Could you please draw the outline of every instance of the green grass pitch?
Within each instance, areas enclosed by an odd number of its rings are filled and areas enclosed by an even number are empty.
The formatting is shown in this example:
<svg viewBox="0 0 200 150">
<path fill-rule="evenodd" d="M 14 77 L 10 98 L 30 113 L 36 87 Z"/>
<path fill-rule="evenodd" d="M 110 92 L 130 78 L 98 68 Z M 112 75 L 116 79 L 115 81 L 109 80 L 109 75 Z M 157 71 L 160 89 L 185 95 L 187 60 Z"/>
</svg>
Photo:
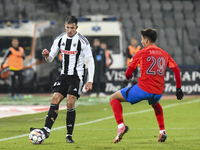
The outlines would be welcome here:
<svg viewBox="0 0 200 150">
<path fill-rule="evenodd" d="M 66 110 L 60 110 L 56 121 L 53 127 L 49 138 L 45 140 L 43 144 L 39 145 L 34 145 L 30 143 L 28 136 L 30 127 L 43 127 L 47 112 L 35 114 L 18 116 L 5 118 L 0 119 L 0 150 L 55 150 L 53 149 L 62 150 L 100 150 L 98 149 L 107 150 L 182 150 L 196 150 L 200 149 L 200 97 L 190 98 L 186 98 L 180 101 L 174 99 L 162 100 L 160 102 L 163 107 L 166 131 L 168 136 L 166 142 L 162 143 L 157 142 L 159 131 L 155 115 L 153 110 L 145 100 L 135 105 L 131 105 L 128 103 L 122 103 L 125 123 L 129 126 L 130 130 L 125 134 L 123 138 L 119 143 L 115 144 L 113 142 L 117 132 L 117 125 L 115 121 L 111 107 L 109 103 L 108 97 L 104 98 L 96 98 L 82 97 L 77 101 L 76 114 L 76 119 L 73 136 L 74 143 L 72 144 L 66 143 L 65 139 L 66 133 L 65 121 L 66 115 Z M 20 104 L 28 105 L 32 104 L 36 104 L 40 105 L 49 104 L 50 96 L 44 97 L 38 97 L 34 96 L 26 99 L 13 101 L 5 97 L 0 99 L 0 105 L 11 104 L 15 105 Z M 65 105 L 67 103 L 62 101 L 61 105 Z"/>
</svg>

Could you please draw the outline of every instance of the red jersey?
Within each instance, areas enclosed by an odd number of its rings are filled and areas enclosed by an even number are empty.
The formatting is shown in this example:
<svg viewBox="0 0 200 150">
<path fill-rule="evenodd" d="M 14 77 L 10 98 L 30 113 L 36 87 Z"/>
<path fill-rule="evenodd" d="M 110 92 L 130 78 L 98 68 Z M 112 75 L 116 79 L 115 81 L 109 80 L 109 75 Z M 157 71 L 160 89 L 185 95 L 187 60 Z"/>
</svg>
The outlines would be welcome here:
<svg viewBox="0 0 200 150">
<path fill-rule="evenodd" d="M 143 90 L 149 93 L 158 94 L 162 94 L 164 90 L 164 79 L 166 67 L 173 68 L 177 66 L 177 64 L 168 53 L 155 45 L 151 45 L 142 49 L 135 54 L 132 58 L 129 64 L 129 66 L 135 69 L 135 67 L 136 69 L 139 63 L 140 65 L 141 77 L 138 78 L 138 86 Z"/>
</svg>

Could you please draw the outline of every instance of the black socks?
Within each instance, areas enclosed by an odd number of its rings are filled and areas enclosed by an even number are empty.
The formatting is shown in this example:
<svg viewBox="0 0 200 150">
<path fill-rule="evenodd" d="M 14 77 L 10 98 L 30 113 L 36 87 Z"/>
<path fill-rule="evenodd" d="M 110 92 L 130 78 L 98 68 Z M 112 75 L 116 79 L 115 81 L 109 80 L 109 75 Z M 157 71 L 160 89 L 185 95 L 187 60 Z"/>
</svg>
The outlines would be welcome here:
<svg viewBox="0 0 200 150">
<path fill-rule="evenodd" d="M 58 112 L 59 106 L 55 104 L 51 104 L 49 111 L 46 117 L 45 126 L 46 127 L 50 129 L 51 129 L 58 115 Z M 67 131 L 67 135 L 72 135 L 74 127 L 76 115 L 75 107 L 70 109 L 68 107 L 67 111 L 66 120 Z"/>
<path fill-rule="evenodd" d="M 74 108 L 68 109 L 67 110 L 66 124 L 67 126 L 67 135 L 72 135 L 73 130 L 76 116 L 75 106 Z"/>
<path fill-rule="evenodd" d="M 58 115 L 58 111 L 59 107 L 57 104 L 51 104 L 50 107 L 49 111 L 46 117 L 45 126 L 46 128 L 47 126 L 50 130 L 52 128 L 53 124 L 55 121 Z"/>
</svg>

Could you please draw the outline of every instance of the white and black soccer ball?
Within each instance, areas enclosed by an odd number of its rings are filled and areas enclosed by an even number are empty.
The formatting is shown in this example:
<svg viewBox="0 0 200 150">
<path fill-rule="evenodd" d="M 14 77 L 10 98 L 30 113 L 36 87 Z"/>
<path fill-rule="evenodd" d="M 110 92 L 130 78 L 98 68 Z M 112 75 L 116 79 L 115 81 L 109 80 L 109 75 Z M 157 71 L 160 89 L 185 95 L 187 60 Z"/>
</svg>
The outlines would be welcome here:
<svg viewBox="0 0 200 150">
<path fill-rule="evenodd" d="M 29 135 L 29 139 L 32 144 L 42 144 L 43 143 L 45 139 L 45 135 L 43 131 L 39 129 L 34 129 L 34 131 L 33 129 Z"/>
</svg>

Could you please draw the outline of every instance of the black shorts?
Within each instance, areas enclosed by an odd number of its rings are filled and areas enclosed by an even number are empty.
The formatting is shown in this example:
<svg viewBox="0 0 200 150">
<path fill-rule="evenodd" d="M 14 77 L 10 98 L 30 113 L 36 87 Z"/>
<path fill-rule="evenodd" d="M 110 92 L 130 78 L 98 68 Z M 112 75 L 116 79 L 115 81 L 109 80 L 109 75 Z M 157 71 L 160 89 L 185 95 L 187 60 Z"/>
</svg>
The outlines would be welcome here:
<svg viewBox="0 0 200 150">
<path fill-rule="evenodd" d="M 57 79 L 54 84 L 52 88 L 54 93 L 57 92 L 61 94 L 65 97 L 67 96 L 67 94 L 73 95 L 77 97 L 77 99 L 80 97 L 83 85 L 83 81 L 80 80 L 78 76 L 68 75 L 61 74 Z"/>
</svg>

